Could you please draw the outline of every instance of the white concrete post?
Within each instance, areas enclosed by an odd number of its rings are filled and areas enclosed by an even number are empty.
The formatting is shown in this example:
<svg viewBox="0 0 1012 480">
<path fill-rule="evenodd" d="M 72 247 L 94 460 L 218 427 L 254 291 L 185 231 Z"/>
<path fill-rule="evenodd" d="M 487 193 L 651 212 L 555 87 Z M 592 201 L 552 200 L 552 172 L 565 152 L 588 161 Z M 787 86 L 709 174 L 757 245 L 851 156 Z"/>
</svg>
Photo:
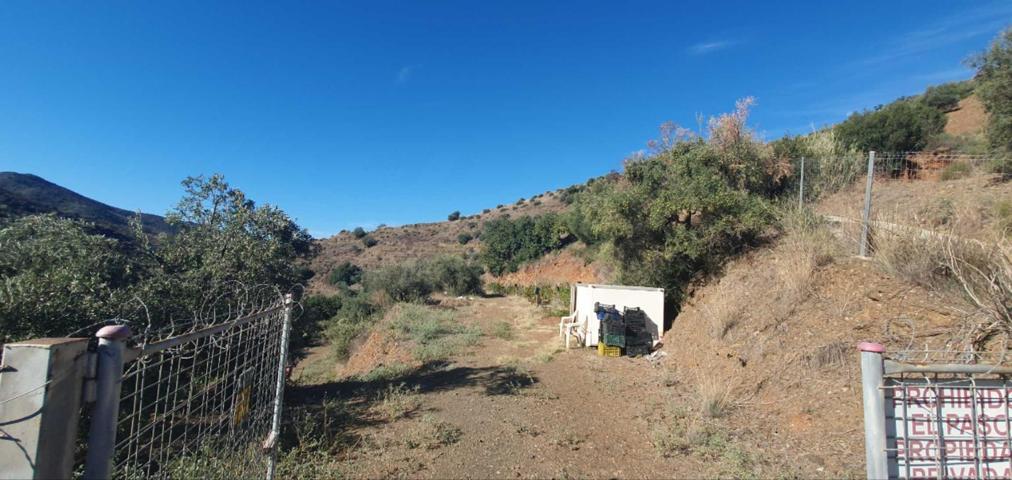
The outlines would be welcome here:
<svg viewBox="0 0 1012 480">
<path fill-rule="evenodd" d="M 277 450 L 276 445 L 279 440 L 283 407 L 283 401 L 291 325 L 293 301 L 292 294 L 286 294 L 284 301 L 284 315 L 281 339 L 281 350 L 276 381 L 276 392 L 272 422 L 272 426 L 269 438 L 265 442 L 264 447 L 268 452 L 268 463 L 267 480 L 271 480 L 275 477 Z"/>
<path fill-rule="evenodd" d="M 3 348 L 3 363 L 0 372 L 0 467 L 0 479 L 71 478 L 83 382 L 86 364 L 88 338 L 43 338 L 7 344 Z"/>
<path fill-rule="evenodd" d="M 876 152 L 870 150 L 868 158 L 866 190 L 865 194 L 863 215 L 862 222 L 862 229 L 859 248 L 859 257 L 867 257 L 868 249 L 868 242 L 870 218 L 872 199 L 872 187 L 873 183 L 875 158 Z"/>
<path fill-rule="evenodd" d="M 857 346 L 861 353 L 861 362 L 866 454 L 866 478 L 875 480 L 888 478 L 888 460 L 886 446 L 886 426 L 884 385 L 883 381 L 883 359 L 884 347 L 876 343 L 862 342 Z"/>
<path fill-rule="evenodd" d="M 98 349 L 98 361 L 96 383 L 96 399 L 89 434 L 84 479 L 103 479 L 110 478 L 110 471 L 114 456 L 124 364 L 124 341 L 132 335 L 129 327 L 122 325 L 105 326 L 96 333 L 99 340 Z"/>
</svg>

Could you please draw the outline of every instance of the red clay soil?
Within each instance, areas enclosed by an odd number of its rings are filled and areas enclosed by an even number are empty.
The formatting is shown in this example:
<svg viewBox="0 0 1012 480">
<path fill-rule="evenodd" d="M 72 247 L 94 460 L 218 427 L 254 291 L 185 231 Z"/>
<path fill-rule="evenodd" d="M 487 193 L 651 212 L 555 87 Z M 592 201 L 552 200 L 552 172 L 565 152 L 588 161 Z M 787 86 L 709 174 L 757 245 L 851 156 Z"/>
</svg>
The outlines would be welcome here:
<svg viewBox="0 0 1012 480">
<path fill-rule="evenodd" d="M 545 284 L 553 285 L 579 283 L 603 283 L 607 276 L 600 265 L 582 259 L 574 252 L 574 248 L 568 248 L 561 251 L 551 253 L 534 262 L 523 265 L 517 272 L 507 274 L 497 277 L 491 277 L 490 280 L 504 285 L 519 285 L 523 286 Z"/>
</svg>

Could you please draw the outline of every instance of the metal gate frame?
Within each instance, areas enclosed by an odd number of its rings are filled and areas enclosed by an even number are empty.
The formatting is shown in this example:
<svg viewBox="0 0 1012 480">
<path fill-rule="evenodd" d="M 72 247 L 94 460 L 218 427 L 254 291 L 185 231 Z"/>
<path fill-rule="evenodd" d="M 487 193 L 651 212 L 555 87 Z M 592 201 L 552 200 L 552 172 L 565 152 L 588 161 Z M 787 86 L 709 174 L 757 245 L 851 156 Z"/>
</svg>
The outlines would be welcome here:
<svg viewBox="0 0 1012 480">
<path fill-rule="evenodd" d="M 858 345 L 861 361 L 867 479 L 887 479 L 900 477 L 897 465 L 890 465 L 890 452 L 895 450 L 898 457 L 898 448 L 889 448 L 890 431 L 896 426 L 888 424 L 889 416 L 887 401 L 894 399 L 895 391 L 915 384 L 924 386 L 933 385 L 936 390 L 934 400 L 938 406 L 944 403 L 944 396 L 938 393 L 939 382 L 928 377 L 941 375 L 952 376 L 940 385 L 950 389 L 968 389 L 971 393 L 971 408 L 974 412 L 972 430 L 973 452 L 976 478 L 989 478 L 988 473 L 983 471 L 982 460 L 988 456 L 980 453 L 987 449 L 986 440 L 982 443 L 977 428 L 978 419 L 977 392 L 998 387 L 979 386 L 978 382 L 1001 382 L 1004 396 L 1005 419 L 996 419 L 1006 424 L 1006 438 L 1000 438 L 1012 447 L 1012 430 L 1008 413 L 1009 405 L 1012 400 L 1012 367 L 1003 365 L 976 363 L 971 364 L 949 363 L 911 364 L 884 358 L 885 349 L 881 344 L 864 342 Z M 938 431 L 934 447 L 938 458 L 940 478 L 947 478 L 947 456 L 942 453 L 946 440 L 941 433 L 943 420 L 939 414 L 930 418 Z M 904 382 L 903 375 L 924 375 L 926 379 L 917 379 Z M 995 376 L 999 379 L 977 380 L 977 375 Z M 904 411 L 909 402 L 908 396 L 903 394 Z M 899 441 L 898 432 L 892 432 L 893 441 Z M 905 433 L 902 438 L 908 441 L 910 436 Z M 905 412 L 902 416 L 905 423 L 908 417 Z M 1002 460 L 1012 461 L 1012 456 Z"/>
<path fill-rule="evenodd" d="M 96 397 L 89 434 L 84 479 L 101 479 L 110 478 L 116 450 L 116 440 L 120 409 L 121 389 L 124 378 L 124 366 L 143 358 L 183 345 L 213 336 L 244 325 L 279 311 L 283 312 L 283 324 L 280 341 L 280 353 L 277 364 L 270 432 L 261 447 L 267 456 L 266 479 L 273 479 L 276 467 L 276 445 L 280 432 L 281 418 L 293 305 L 292 294 L 287 294 L 277 305 L 249 315 L 135 348 L 128 348 L 124 342 L 131 336 L 129 327 L 120 325 L 103 327 L 96 335 L 99 339 L 97 352 Z"/>
</svg>

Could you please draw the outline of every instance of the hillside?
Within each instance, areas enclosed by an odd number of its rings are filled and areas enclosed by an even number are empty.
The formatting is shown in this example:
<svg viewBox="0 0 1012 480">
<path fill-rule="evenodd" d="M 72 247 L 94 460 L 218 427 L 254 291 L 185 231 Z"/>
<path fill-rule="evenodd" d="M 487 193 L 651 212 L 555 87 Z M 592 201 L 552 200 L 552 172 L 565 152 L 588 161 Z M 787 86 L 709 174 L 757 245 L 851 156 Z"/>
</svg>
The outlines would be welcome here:
<svg viewBox="0 0 1012 480">
<path fill-rule="evenodd" d="M 806 220 L 804 216 L 786 218 L 784 232 L 765 245 L 731 261 L 722 272 L 695 288 L 662 340 L 662 357 L 602 359 L 591 349 L 560 350 L 556 317 L 518 297 L 435 298 L 437 306 L 393 308 L 355 347 L 346 363 L 333 360 L 322 346 L 294 370 L 293 408 L 316 412 L 322 397 L 345 401 L 347 421 L 331 425 L 326 433 L 335 440 L 333 462 L 316 474 L 338 473 L 353 478 L 401 476 L 435 478 L 470 476 L 595 477 L 857 478 L 863 476 L 863 441 L 860 374 L 855 345 L 861 341 L 878 341 L 891 352 L 907 349 L 955 349 L 979 313 L 952 285 L 931 283 L 923 273 L 930 271 L 931 243 L 916 244 L 897 259 L 884 234 L 876 234 L 878 254 L 870 259 L 857 259 L 855 231 L 846 224 Z M 1000 205 L 1012 196 L 1012 183 L 994 181 L 993 175 L 973 175 L 957 180 L 884 180 L 875 183 L 876 201 L 883 206 L 880 218 L 943 231 L 959 222 L 942 225 L 918 208 L 950 201 L 955 216 L 982 239 L 1012 218 Z M 522 284 L 533 279 L 599 275 L 582 258 L 588 253 L 573 245 L 496 280 Z M 444 342 L 398 334 L 405 324 L 437 322 L 428 315 L 462 326 Z M 863 201 L 858 187 L 828 197 L 811 207 L 816 211 L 848 216 Z M 439 361 L 426 361 L 433 347 L 447 350 Z"/>
<path fill-rule="evenodd" d="M 379 243 L 371 247 L 366 247 L 361 239 L 355 238 L 352 233 L 346 231 L 319 241 L 320 253 L 312 262 L 311 269 L 318 274 L 313 279 L 312 289 L 325 292 L 330 288 L 325 282 L 326 273 L 343 262 L 350 262 L 367 270 L 412 260 L 427 258 L 443 254 L 476 253 L 480 247 L 480 235 L 485 223 L 493 219 L 508 215 L 513 218 L 524 216 L 534 216 L 563 211 L 566 205 L 559 199 L 559 192 L 553 191 L 523 201 L 490 209 L 486 212 L 461 217 L 454 221 L 412 224 L 394 227 L 383 226 L 367 234 Z M 466 244 L 461 244 L 457 237 L 464 232 L 475 238 Z"/>
<path fill-rule="evenodd" d="M 0 172 L 0 217 L 17 217 L 35 214 L 45 214 L 52 213 L 62 217 L 71 218 L 93 223 L 98 232 L 112 237 L 124 239 L 131 237 L 129 222 L 137 213 L 107 205 L 79 194 L 35 175 L 10 172 Z M 143 229 L 150 235 L 170 233 L 171 229 L 163 217 L 149 214 L 141 214 Z"/>
</svg>

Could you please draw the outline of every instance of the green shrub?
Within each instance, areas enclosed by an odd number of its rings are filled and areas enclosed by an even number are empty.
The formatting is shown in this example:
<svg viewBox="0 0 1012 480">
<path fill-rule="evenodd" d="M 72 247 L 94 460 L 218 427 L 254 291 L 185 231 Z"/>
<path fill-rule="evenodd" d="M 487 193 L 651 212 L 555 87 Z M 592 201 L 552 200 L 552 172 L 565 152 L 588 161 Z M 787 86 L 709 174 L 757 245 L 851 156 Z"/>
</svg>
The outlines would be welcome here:
<svg viewBox="0 0 1012 480">
<path fill-rule="evenodd" d="M 311 257 L 316 252 L 311 236 L 281 210 L 268 205 L 258 206 L 238 189 L 231 188 L 221 175 L 189 178 L 183 181 L 185 193 L 178 205 L 166 218 L 175 231 L 152 242 L 134 218 L 132 239 L 120 241 L 95 234 L 90 225 L 49 216 L 34 216 L 5 220 L 0 232 L 0 341 L 7 342 L 33 336 L 64 336 L 91 325 L 114 318 L 152 322 L 155 329 L 173 321 L 209 315 L 208 307 L 228 310 L 230 303 L 246 292 L 241 286 L 273 285 L 283 292 L 309 279 L 299 260 Z M 139 313 L 129 311 L 134 308 L 145 310 Z"/>
<path fill-rule="evenodd" d="M 993 42 L 990 48 L 972 60 L 971 65 L 978 69 L 975 77 L 976 91 L 989 115 L 986 136 L 992 149 L 1001 152 L 1008 153 L 1012 152 L 1012 28 L 1006 28 Z M 1012 170 L 1005 169 L 1002 173 L 1012 176 Z M 1006 159 L 1005 167 L 1009 166 Z"/>
<path fill-rule="evenodd" d="M 87 232 L 88 224 L 46 215 L 23 217 L 0 229 L 0 335 L 0 344 L 33 337 L 63 336 L 83 326 L 114 317 L 120 303 L 129 300 L 127 288 L 137 280 L 132 273 L 135 267 L 129 257 L 121 252 L 122 248 L 118 241 Z"/>
<path fill-rule="evenodd" d="M 487 214 L 491 212 L 491 209 L 485 208 L 487 209 L 483 209 L 482 213 L 485 214 Z"/>
<path fill-rule="evenodd" d="M 356 239 L 360 239 L 366 236 L 367 232 L 361 227 L 357 227 L 352 231 L 352 234 Z"/>
<path fill-rule="evenodd" d="M 343 284 L 349 286 L 361 282 L 363 272 L 361 268 L 347 261 L 340 264 L 332 270 L 328 278 L 328 282 L 332 285 L 339 285 Z"/>
<path fill-rule="evenodd" d="M 471 234 L 465 232 L 465 233 L 458 234 L 457 239 L 460 244 L 464 245 L 470 242 L 473 238 Z"/>
<path fill-rule="evenodd" d="M 452 295 L 456 296 L 481 293 L 481 276 L 483 272 L 482 267 L 457 256 L 441 256 L 433 259 L 421 262 L 421 268 L 425 277 L 434 288 L 441 289 Z"/>
<path fill-rule="evenodd" d="M 381 311 L 360 295 L 352 295 L 342 299 L 341 306 L 335 315 L 328 320 L 324 322 L 324 336 L 328 341 L 336 357 L 341 360 L 346 360 L 349 356 L 355 340 L 368 331 L 372 327 Z"/>
<path fill-rule="evenodd" d="M 942 112 L 947 112 L 957 109 L 959 101 L 970 95 L 973 91 L 973 85 L 972 81 L 946 83 L 941 85 L 929 87 L 921 97 L 921 101 L 926 105 Z"/>
<path fill-rule="evenodd" d="M 294 316 L 291 328 L 290 348 L 297 355 L 307 347 L 312 345 L 319 339 L 324 323 L 339 313 L 343 303 L 340 295 L 309 295 L 301 299 L 300 304 L 302 308 L 301 314 Z"/>
<path fill-rule="evenodd" d="M 945 167 L 941 174 L 941 180 L 945 181 L 958 179 L 967 177 L 971 172 L 971 166 L 965 162 L 956 161 L 951 163 Z"/>
<path fill-rule="evenodd" d="M 460 212 L 458 211 L 454 211 L 448 215 L 448 221 L 454 221 L 458 220 L 461 216 Z"/>
<path fill-rule="evenodd" d="M 576 196 L 573 209 L 580 215 L 570 220 L 578 237 L 609 244 L 619 268 L 619 280 L 625 284 L 664 287 L 669 301 L 680 301 L 684 286 L 699 275 L 717 271 L 726 259 L 758 244 L 763 233 L 775 221 L 768 199 L 781 191 L 785 176 L 783 162 L 773 155 L 773 151 L 744 128 L 746 102 L 739 102 L 737 112 L 711 120 L 711 136 L 706 142 L 695 137 L 663 145 L 654 155 L 627 162 L 623 180 L 602 180 Z"/>
<path fill-rule="evenodd" d="M 393 302 L 423 302 L 434 291 L 435 286 L 422 266 L 416 262 L 409 262 L 367 272 L 364 279 L 365 289 L 370 291 L 384 292 Z"/>
<path fill-rule="evenodd" d="M 366 236 L 362 238 L 362 242 L 363 244 L 366 248 L 370 248 L 378 244 L 378 241 L 374 238 L 370 236 Z"/>
<path fill-rule="evenodd" d="M 863 151 L 896 152 L 917 151 L 925 147 L 931 137 L 941 132 L 944 127 L 946 119 L 942 112 L 914 99 L 899 100 L 874 110 L 853 114 L 846 120 L 835 127 L 839 140 L 845 147 Z"/>
<path fill-rule="evenodd" d="M 565 224 L 559 215 L 553 213 L 535 217 L 524 216 L 514 220 L 504 217 L 489 221 L 482 232 L 482 248 L 480 257 L 483 264 L 495 275 L 516 271 L 521 263 L 536 259 L 551 251 L 562 247 L 565 243 L 562 238 L 566 228 Z"/>
</svg>

